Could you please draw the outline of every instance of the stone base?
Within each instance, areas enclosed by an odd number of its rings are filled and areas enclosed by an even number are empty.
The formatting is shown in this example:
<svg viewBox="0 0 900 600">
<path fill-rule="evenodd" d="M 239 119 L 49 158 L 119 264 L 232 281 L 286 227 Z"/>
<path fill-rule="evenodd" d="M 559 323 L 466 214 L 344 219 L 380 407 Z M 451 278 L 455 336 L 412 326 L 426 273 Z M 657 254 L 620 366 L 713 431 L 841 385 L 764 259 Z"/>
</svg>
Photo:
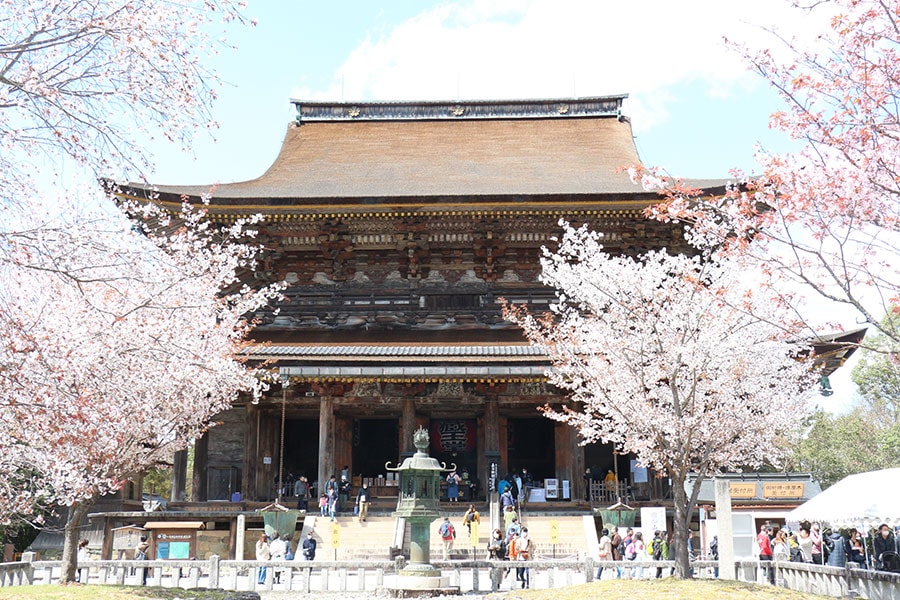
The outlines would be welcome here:
<svg viewBox="0 0 900 600">
<path fill-rule="evenodd" d="M 448 577 L 442 577 L 430 578 L 406 576 L 397 576 L 398 582 L 394 585 L 388 584 L 380 590 L 387 596 L 394 598 L 431 598 L 435 596 L 452 596 L 461 594 L 459 587 L 448 587 Z"/>
<path fill-rule="evenodd" d="M 449 577 L 441 576 L 438 570 L 436 576 L 427 576 L 419 574 L 399 574 L 390 579 L 382 589 L 387 596 L 395 598 L 430 598 L 436 596 L 460 595 L 460 587 L 449 587 Z"/>
</svg>

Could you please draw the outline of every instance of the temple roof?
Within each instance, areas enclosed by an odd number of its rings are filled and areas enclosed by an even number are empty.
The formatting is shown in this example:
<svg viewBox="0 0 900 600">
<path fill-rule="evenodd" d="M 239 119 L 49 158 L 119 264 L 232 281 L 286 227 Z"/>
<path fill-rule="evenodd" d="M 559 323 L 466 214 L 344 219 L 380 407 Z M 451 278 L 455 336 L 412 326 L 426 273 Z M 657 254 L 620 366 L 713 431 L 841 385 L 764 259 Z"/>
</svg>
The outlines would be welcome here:
<svg viewBox="0 0 900 600">
<path fill-rule="evenodd" d="M 307 205 L 334 205 L 334 198 L 350 203 L 385 204 L 385 200 L 415 198 L 604 195 L 656 197 L 634 184 L 622 169 L 640 163 L 629 121 L 620 115 L 623 95 L 583 99 L 421 103 L 305 103 L 295 100 L 299 118 L 289 125 L 280 152 L 271 167 L 261 177 L 248 181 L 217 185 L 212 193 L 215 205 L 251 209 L 294 204 L 298 199 Z M 157 185 L 161 200 L 177 200 L 181 194 L 197 197 L 212 190 L 212 184 L 177 186 Z M 131 183 L 122 190 L 125 195 L 142 196 L 151 186 Z M 724 179 L 690 182 L 704 188 L 723 186 Z"/>
</svg>

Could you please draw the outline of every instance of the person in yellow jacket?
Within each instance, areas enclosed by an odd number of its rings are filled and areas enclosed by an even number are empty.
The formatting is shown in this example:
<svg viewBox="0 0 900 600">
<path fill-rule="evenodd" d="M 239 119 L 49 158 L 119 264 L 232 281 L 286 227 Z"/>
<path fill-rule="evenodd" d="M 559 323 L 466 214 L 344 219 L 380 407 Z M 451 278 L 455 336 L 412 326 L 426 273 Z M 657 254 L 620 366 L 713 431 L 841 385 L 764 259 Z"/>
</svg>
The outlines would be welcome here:
<svg viewBox="0 0 900 600">
<path fill-rule="evenodd" d="M 471 527 L 472 523 L 480 523 L 480 516 L 478 512 L 475 508 L 474 504 L 470 504 L 463 516 L 463 521 L 468 530 L 469 536 L 471 539 Z"/>
</svg>

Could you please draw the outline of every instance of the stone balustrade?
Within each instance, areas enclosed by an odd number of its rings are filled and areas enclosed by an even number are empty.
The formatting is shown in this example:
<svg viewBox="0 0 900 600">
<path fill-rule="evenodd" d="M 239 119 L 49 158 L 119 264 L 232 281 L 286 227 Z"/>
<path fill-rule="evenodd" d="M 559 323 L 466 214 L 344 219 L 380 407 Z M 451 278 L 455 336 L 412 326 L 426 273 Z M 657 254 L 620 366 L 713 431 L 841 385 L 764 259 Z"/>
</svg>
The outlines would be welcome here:
<svg viewBox="0 0 900 600">
<path fill-rule="evenodd" d="M 190 589 L 202 587 L 239 591 L 266 590 L 313 592 L 373 592 L 389 584 L 405 564 L 405 559 L 353 561 L 233 561 L 214 556 L 207 560 L 152 560 L 146 561 L 104 560 L 90 561 L 81 568 L 87 568 L 87 583 L 96 584 L 140 585 L 143 569 L 148 569 L 147 585 Z M 737 577 L 740 581 L 763 583 L 767 581 L 764 569 L 774 568 L 777 585 L 795 590 L 835 597 L 853 596 L 873 600 L 900 600 L 900 575 L 869 570 L 793 563 L 763 563 L 753 560 L 736 562 Z M 604 580 L 623 568 L 630 577 L 654 578 L 658 567 L 667 575 L 674 566 L 674 561 L 608 561 L 538 558 L 527 562 L 532 588 L 558 588 L 592 581 L 599 565 L 604 567 Z M 496 591 L 514 582 L 512 570 L 524 564 L 509 561 L 467 560 L 432 560 L 431 564 L 449 577 L 451 586 L 458 587 L 463 593 Z M 34 561 L 27 552 L 22 562 L 0 563 L 0 587 L 50 584 L 59 582 L 61 561 Z M 717 561 L 693 561 L 694 577 L 713 577 Z M 260 584 L 258 571 L 264 568 L 265 572 Z"/>
</svg>

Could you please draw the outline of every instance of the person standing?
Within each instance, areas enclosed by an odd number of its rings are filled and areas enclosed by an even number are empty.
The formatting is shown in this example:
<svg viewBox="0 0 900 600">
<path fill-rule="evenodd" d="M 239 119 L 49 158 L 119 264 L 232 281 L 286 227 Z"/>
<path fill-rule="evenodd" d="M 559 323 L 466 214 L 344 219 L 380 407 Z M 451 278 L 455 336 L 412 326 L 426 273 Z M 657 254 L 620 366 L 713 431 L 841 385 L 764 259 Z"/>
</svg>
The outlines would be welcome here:
<svg viewBox="0 0 900 600">
<path fill-rule="evenodd" d="M 472 533 L 471 528 L 472 523 L 480 523 L 480 516 L 478 512 L 475 508 L 474 504 L 470 504 L 463 516 L 464 523 L 468 530 L 470 540 Z"/>
<path fill-rule="evenodd" d="M 87 539 L 83 539 L 79 542 L 76 557 L 78 568 L 76 572 L 76 583 L 83 583 L 87 584 L 89 581 L 89 568 L 87 567 L 87 563 L 90 559 L 90 555 L 88 547 L 89 543 Z"/>
<path fill-rule="evenodd" d="M 523 468 L 521 477 L 523 489 L 520 494 L 522 503 L 527 504 L 528 496 L 530 490 L 534 488 L 534 480 L 532 474 L 525 468 Z"/>
<path fill-rule="evenodd" d="M 294 485 L 294 494 L 297 498 L 297 510 L 308 510 L 309 487 L 307 478 L 302 474 L 296 481 Z"/>
<path fill-rule="evenodd" d="M 367 483 L 363 483 L 362 487 L 358 491 L 356 502 L 358 509 L 358 518 L 360 522 L 365 522 L 367 519 L 368 509 L 370 501 L 370 492 Z"/>
<path fill-rule="evenodd" d="M 810 537 L 812 541 L 812 564 L 824 565 L 823 543 L 823 539 L 820 531 L 820 527 L 818 523 L 812 523 L 810 529 Z"/>
<path fill-rule="evenodd" d="M 663 560 L 663 552 L 664 536 L 665 532 L 657 530 L 654 532 L 654 536 L 647 548 L 647 552 L 653 561 L 659 561 Z M 658 579 L 662 577 L 662 567 L 657 567 L 656 572 L 656 578 Z"/>
<path fill-rule="evenodd" d="M 760 526 L 760 530 L 757 536 L 757 543 L 759 554 L 759 560 L 763 563 L 771 563 L 773 559 L 773 555 L 768 526 L 764 524 Z M 760 565 L 770 584 L 775 585 L 774 572 L 770 565 L 766 566 Z"/>
<path fill-rule="evenodd" d="M 308 561 L 314 560 L 317 546 L 317 542 L 314 537 L 312 530 L 308 531 L 306 539 L 302 542 L 302 554 L 303 560 Z"/>
<path fill-rule="evenodd" d="M 521 527 L 519 523 L 517 518 L 513 518 L 511 523 L 506 532 L 506 536 L 508 543 L 512 543 L 512 542 L 521 532 Z"/>
<path fill-rule="evenodd" d="M 617 561 L 622 561 L 624 556 L 624 541 L 618 530 L 617 526 L 612 532 L 611 539 L 611 546 L 612 560 Z M 616 570 L 616 578 L 623 578 L 623 569 L 621 565 L 617 565 Z"/>
<path fill-rule="evenodd" d="M 271 542 L 269 544 L 269 548 L 272 561 L 284 561 L 286 556 L 286 544 L 277 531 L 273 533 Z M 279 568 L 274 568 L 274 583 L 280 583 L 283 569 Z"/>
<path fill-rule="evenodd" d="M 146 535 L 140 535 L 139 542 L 135 549 L 134 559 L 140 561 L 145 561 L 149 558 L 148 554 L 150 545 Z M 138 567 L 141 578 L 141 585 L 146 585 L 148 574 L 148 569 L 145 567 Z"/>
<path fill-rule="evenodd" d="M 845 567 L 847 562 L 846 545 L 843 537 L 838 532 L 826 529 L 823 536 L 823 544 L 829 552 L 825 563 L 830 566 Z"/>
<path fill-rule="evenodd" d="M 523 481 L 521 477 L 518 473 L 513 473 L 513 479 L 518 492 L 516 497 L 517 507 L 521 512 L 521 506 L 524 501 L 524 492 Z"/>
<path fill-rule="evenodd" d="M 598 557 L 601 564 L 598 567 L 596 578 L 598 581 L 602 579 L 602 573 L 604 567 L 602 563 L 606 561 L 612 560 L 612 544 L 608 529 L 604 527 L 601 531 L 601 536 L 598 543 Z"/>
<path fill-rule="evenodd" d="M 500 495 L 500 502 L 501 510 L 504 514 L 508 509 L 508 507 L 515 510 L 515 498 L 512 491 L 512 485 L 506 487 L 504 491 Z"/>
<path fill-rule="evenodd" d="M 448 560 L 453 549 L 453 545 L 456 535 L 455 529 L 450 522 L 448 517 L 445 517 L 443 522 L 439 529 L 439 533 L 441 537 L 443 549 L 443 560 Z"/>
<path fill-rule="evenodd" d="M 865 569 L 869 567 L 866 562 L 864 546 L 861 540 L 859 531 L 854 528 L 849 531 L 849 536 L 846 542 L 846 546 L 847 560 L 860 566 L 860 568 Z"/>
<path fill-rule="evenodd" d="M 263 532 L 256 543 L 255 552 L 256 561 L 267 561 L 271 560 L 271 552 L 266 534 Z M 265 566 L 258 566 L 258 573 L 257 584 L 265 584 L 267 567 Z"/>
<path fill-rule="evenodd" d="M 897 552 L 896 538 L 888 525 L 884 523 L 879 526 L 878 531 L 874 537 L 873 542 L 873 547 L 875 563 L 875 567 L 880 570 L 884 568 L 882 556 L 884 552 Z"/>
<path fill-rule="evenodd" d="M 331 521 L 334 522 L 336 517 L 336 513 L 338 509 L 339 499 L 338 490 L 334 488 L 328 491 L 328 513 Z"/>
<path fill-rule="evenodd" d="M 522 582 L 521 588 L 525 589 L 530 587 L 530 576 L 529 569 L 525 564 L 533 558 L 533 543 L 528 534 L 528 529 L 523 527 L 520 534 L 513 541 L 515 560 L 524 566 L 516 568 L 517 576 L 517 580 Z"/>
<path fill-rule="evenodd" d="M 509 529 L 513 521 L 517 520 L 518 516 L 513 506 L 510 505 L 505 508 L 503 513 L 504 527 L 504 531 Z"/>
<path fill-rule="evenodd" d="M 455 471 L 451 471 L 446 478 L 448 499 L 451 502 L 457 502 L 459 494 L 459 486 L 461 479 Z"/>
<path fill-rule="evenodd" d="M 804 525 L 800 528 L 797 542 L 802 562 L 807 563 L 813 563 L 813 541 L 808 526 Z"/>
<path fill-rule="evenodd" d="M 508 547 L 506 539 L 503 533 L 500 529 L 494 529 L 488 542 L 488 558 L 492 560 L 507 560 L 507 555 Z"/>
<path fill-rule="evenodd" d="M 633 561 L 639 563 L 639 566 L 635 566 L 632 578 L 643 579 L 644 573 L 642 564 L 646 559 L 647 554 L 642 532 L 634 532 L 630 551 L 626 546 L 626 556 L 630 556 Z"/>
</svg>

